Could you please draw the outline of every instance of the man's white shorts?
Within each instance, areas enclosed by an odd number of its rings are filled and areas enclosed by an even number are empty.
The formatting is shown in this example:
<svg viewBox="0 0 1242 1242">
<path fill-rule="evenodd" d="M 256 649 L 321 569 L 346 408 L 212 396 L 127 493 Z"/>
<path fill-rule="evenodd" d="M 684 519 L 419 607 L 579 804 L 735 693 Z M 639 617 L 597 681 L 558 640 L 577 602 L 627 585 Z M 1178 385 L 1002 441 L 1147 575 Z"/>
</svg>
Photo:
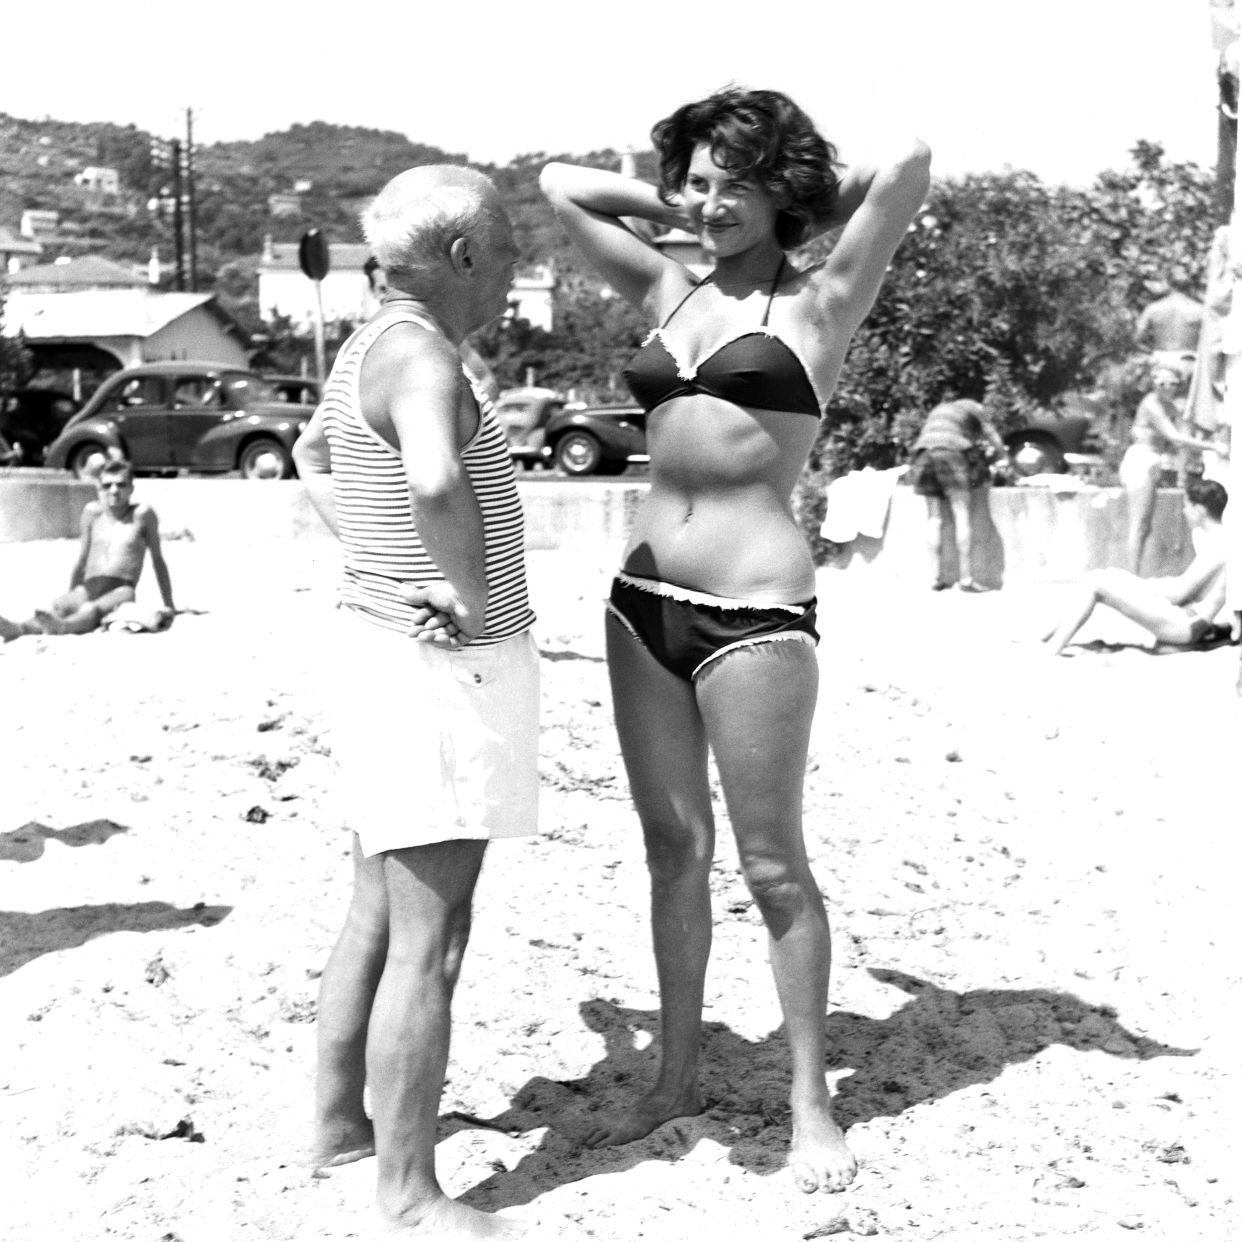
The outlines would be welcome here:
<svg viewBox="0 0 1242 1242">
<path fill-rule="evenodd" d="M 332 723 L 332 752 L 339 769 L 339 793 L 345 826 L 358 832 L 364 855 L 456 839 L 493 839 L 533 834 L 537 830 L 539 678 L 538 649 L 529 631 L 495 645 L 449 649 L 401 635 L 365 620 L 356 610 L 342 606 L 333 653 L 337 706 Z"/>
</svg>

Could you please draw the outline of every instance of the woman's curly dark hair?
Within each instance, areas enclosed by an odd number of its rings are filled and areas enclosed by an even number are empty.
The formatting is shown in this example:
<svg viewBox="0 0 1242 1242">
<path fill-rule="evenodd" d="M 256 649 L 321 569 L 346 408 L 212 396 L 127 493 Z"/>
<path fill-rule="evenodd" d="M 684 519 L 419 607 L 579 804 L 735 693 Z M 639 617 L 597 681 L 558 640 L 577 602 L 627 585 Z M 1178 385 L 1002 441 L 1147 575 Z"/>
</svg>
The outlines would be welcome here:
<svg viewBox="0 0 1242 1242">
<path fill-rule="evenodd" d="M 740 89 L 731 85 L 702 100 L 687 104 L 653 126 L 651 136 L 660 160 L 660 198 L 668 204 L 683 188 L 695 146 L 706 141 L 716 162 L 758 182 L 769 194 L 787 199 L 776 220 L 776 241 L 785 250 L 799 245 L 832 213 L 837 201 L 839 183 L 837 149 L 817 132 L 810 118 L 787 96 L 777 91 Z"/>
</svg>

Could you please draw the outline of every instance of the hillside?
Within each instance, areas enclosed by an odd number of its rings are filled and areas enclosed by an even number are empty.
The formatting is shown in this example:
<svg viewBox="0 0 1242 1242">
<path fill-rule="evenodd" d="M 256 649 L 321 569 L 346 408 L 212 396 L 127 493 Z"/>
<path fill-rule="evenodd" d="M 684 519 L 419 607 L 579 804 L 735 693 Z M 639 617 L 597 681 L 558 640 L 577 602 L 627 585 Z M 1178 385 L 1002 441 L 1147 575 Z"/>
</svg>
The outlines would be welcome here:
<svg viewBox="0 0 1242 1242">
<path fill-rule="evenodd" d="M 465 156 L 415 141 L 400 133 L 313 121 L 251 141 L 199 146 L 195 159 L 200 287 L 211 287 L 221 267 L 259 255 L 266 233 L 278 241 L 294 241 L 309 227 L 320 227 L 335 241 L 361 241 L 357 212 L 387 180 L 407 167 L 436 162 L 468 164 Z M 152 160 L 152 135 L 133 126 L 22 119 L 0 114 L 0 225 L 16 232 L 22 211 L 31 208 L 58 210 L 62 221 L 57 239 L 47 244 L 47 260 L 63 255 L 101 254 L 117 260 L 145 261 L 156 246 L 164 263 L 171 263 L 173 248 L 170 224 L 146 204 L 171 182 L 168 168 Z M 574 265 L 567 244 L 537 186 L 538 171 L 549 158 L 573 159 L 599 167 L 617 167 L 617 154 L 607 149 L 582 156 L 522 155 L 506 166 L 473 165 L 494 178 L 512 214 L 524 261 Z M 117 168 L 121 194 L 109 198 L 75 186 L 74 176 L 90 164 Z M 291 195 L 298 184 L 304 184 L 298 215 L 273 215 L 269 208 L 270 195 Z"/>
</svg>

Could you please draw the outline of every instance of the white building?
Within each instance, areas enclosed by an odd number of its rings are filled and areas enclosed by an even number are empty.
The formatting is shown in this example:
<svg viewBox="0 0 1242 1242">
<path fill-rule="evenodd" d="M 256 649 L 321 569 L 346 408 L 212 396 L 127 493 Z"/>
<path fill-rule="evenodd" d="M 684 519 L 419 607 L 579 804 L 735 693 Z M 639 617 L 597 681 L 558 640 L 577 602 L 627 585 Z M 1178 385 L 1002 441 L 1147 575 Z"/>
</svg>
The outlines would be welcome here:
<svg viewBox="0 0 1242 1242">
<path fill-rule="evenodd" d="M 125 366 L 163 360 L 192 359 L 245 369 L 250 365 L 245 335 L 209 293 L 161 293 L 142 288 L 125 289 L 92 289 L 76 292 L 33 293 L 14 289 L 6 300 L 3 330 L 5 336 L 20 336 L 38 358 L 76 355 L 87 349 L 109 355 Z"/>
<path fill-rule="evenodd" d="M 275 243 L 267 240 L 258 269 L 259 309 L 264 319 L 270 320 L 279 315 L 288 316 L 294 324 L 307 327 L 313 322 L 315 295 L 313 283 L 300 271 L 297 243 Z M 331 263 L 329 273 L 322 283 L 324 320 L 359 323 L 369 318 L 378 308 L 378 301 L 371 292 L 368 279 L 362 269 L 370 254 L 369 247 L 361 244 L 332 243 L 329 247 Z M 556 285 L 551 267 L 535 267 L 528 274 L 516 277 L 508 296 L 511 317 L 521 318 L 547 331 L 552 331 L 553 319 L 552 293 Z"/>
<path fill-rule="evenodd" d="M 27 209 L 22 213 L 19 229 L 22 236 L 35 241 L 55 237 L 59 223 L 59 212 L 50 210 Z"/>
<path fill-rule="evenodd" d="M 120 191 L 119 176 L 117 169 L 104 167 L 88 166 L 74 177 L 75 184 L 85 189 L 106 195 L 118 195 Z"/>
<path fill-rule="evenodd" d="M 297 325 L 308 326 L 313 322 L 315 299 L 314 284 L 300 271 L 298 243 L 272 243 L 269 238 L 265 243 L 262 259 L 258 267 L 259 309 L 263 318 L 270 320 L 279 315 L 287 316 Z M 331 261 L 329 273 L 321 284 L 325 320 L 360 323 L 371 316 L 378 306 L 362 268 L 370 254 L 367 245 L 332 243 L 329 248 Z"/>
<path fill-rule="evenodd" d="M 528 274 L 516 276 L 508 296 L 510 318 L 524 319 L 533 326 L 551 332 L 553 328 L 553 293 L 556 282 L 551 266 L 536 266 Z"/>
</svg>

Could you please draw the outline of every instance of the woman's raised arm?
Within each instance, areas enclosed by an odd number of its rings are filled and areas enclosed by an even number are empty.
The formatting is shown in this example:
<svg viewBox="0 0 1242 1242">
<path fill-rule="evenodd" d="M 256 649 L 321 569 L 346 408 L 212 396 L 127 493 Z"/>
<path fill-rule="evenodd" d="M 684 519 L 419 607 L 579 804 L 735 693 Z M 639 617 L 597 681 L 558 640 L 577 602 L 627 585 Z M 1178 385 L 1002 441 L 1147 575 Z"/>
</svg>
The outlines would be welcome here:
<svg viewBox="0 0 1242 1242">
<path fill-rule="evenodd" d="M 917 137 L 899 157 L 882 163 L 850 166 L 841 179 L 837 208 L 826 227 L 846 227 L 817 277 L 822 309 L 846 318 L 851 333 L 870 312 L 891 259 L 926 195 L 930 182 L 931 149 Z"/>
<path fill-rule="evenodd" d="M 548 163 L 541 172 L 540 185 L 570 237 L 604 279 L 637 308 L 643 309 L 658 284 L 671 277 L 683 282 L 689 277 L 685 268 L 647 244 L 625 225 L 623 217 L 646 219 L 673 228 L 689 224 L 677 209 L 662 203 L 654 186 L 603 170 L 561 163 Z"/>
</svg>

